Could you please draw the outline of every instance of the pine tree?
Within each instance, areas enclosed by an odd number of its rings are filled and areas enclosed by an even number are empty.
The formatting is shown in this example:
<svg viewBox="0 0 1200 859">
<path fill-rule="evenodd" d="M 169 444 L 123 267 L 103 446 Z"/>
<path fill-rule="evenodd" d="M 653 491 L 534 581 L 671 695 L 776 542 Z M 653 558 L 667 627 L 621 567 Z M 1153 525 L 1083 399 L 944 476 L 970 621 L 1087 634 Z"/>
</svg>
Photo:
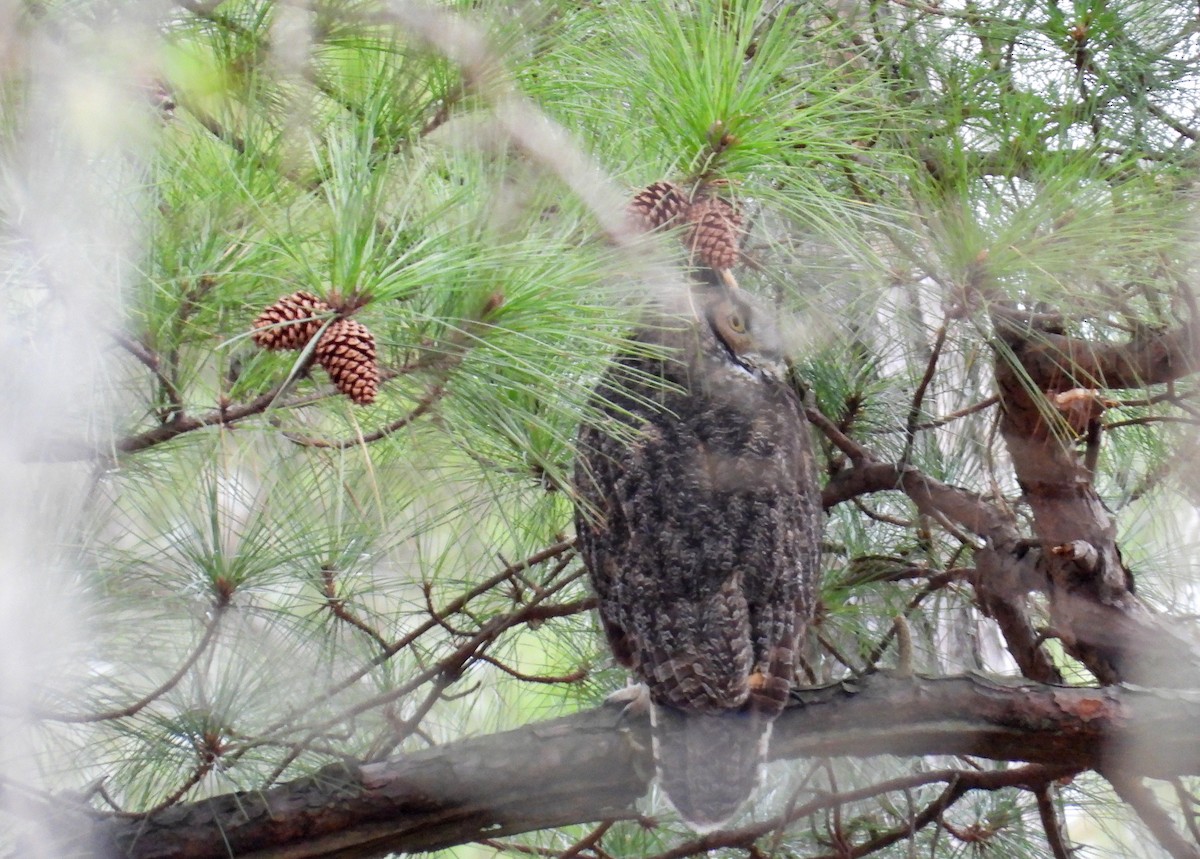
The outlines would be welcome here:
<svg viewBox="0 0 1200 859">
<path fill-rule="evenodd" d="M 490 855 L 685 856 L 728 847 L 730 855 L 1025 856 L 1197 854 L 1197 718 L 1191 424 L 1197 422 L 1194 175 L 1200 130 L 1194 7 L 1165 4 L 770 3 L 754 0 L 647 3 L 298 4 L 181 1 L 169 15 L 69 2 L 0 9 L 0 146 L 6 419 L 0 424 L 9 498 L 0 586 L 4 849 L 28 856 L 230 854 L 255 849 L 421 851 L 479 842 Z M 801 656 L 806 686 L 776 726 L 775 754 L 753 808 L 720 834 L 691 834 L 651 789 L 642 722 L 601 702 L 627 680 L 606 650 L 571 530 L 573 436 L 580 423 L 602 419 L 588 395 L 647 301 L 703 275 L 712 267 L 779 308 L 817 441 L 828 522 L 820 618 Z"/>
</svg>

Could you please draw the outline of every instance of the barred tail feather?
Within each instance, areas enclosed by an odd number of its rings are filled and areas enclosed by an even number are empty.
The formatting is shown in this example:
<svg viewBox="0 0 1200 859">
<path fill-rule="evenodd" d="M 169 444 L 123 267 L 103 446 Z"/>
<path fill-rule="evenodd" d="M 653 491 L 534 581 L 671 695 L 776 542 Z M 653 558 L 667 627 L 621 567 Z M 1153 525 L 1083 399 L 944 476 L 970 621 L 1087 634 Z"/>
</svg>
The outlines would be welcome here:
<svg viewBox="0 0 1200 859">
<path fill-rule="evenodd" d="M 676 809 L 695 831 L 703 833 L 715 830 L 731 819 L 756 788 L 771 729 L 771 722 L 751 712 L 688 713 L 666 706 L 654 705 L 651 712 L 653 745 L 660 786 Z"/>
</svg>

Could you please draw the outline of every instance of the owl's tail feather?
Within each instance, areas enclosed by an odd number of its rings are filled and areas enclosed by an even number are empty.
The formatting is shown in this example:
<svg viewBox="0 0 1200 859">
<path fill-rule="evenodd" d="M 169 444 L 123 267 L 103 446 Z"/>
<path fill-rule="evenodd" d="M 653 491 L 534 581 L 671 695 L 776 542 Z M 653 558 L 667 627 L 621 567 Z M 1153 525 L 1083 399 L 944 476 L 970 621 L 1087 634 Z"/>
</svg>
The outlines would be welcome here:
<svg viewBox="0 0 1200 859">
<path fill-rule="evenodd" d="M 656 705 L 652 708 L 654 754 L 661 787 L 681 816 L 699 833 L 715 830 L 731 819 L 756 788 L 769 737 L 772 723 L 750 711 L 731 711 L 720 713 L 686 713 L 668 706 Z"/>
</svg>

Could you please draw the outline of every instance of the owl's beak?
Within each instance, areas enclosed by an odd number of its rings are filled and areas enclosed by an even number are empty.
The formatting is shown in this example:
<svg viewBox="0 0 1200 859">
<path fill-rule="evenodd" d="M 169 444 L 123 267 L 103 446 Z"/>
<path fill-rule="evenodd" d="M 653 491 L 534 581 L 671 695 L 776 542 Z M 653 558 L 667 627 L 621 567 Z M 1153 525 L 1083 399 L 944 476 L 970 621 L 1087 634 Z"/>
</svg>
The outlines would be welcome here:
<svg viewBox="0 0 1200 859">
<path fill-rule="evenodd" d="M 756 352 L 746 352 L 737 357 L 738 362 L 748 369 L 755 371 L 765 377 L 777 381 L 787 379 L 787 367 L 785 362 L 772 358 L 768 358 Z"/>
<path fill-rule="evenodd" d="M 779 360 L 771 359 L 763 362 L 762 369 L 763 373 L 774 380 L 781 381 L 786 379 L 788 370 L 785 362 Z"/>
</svg>

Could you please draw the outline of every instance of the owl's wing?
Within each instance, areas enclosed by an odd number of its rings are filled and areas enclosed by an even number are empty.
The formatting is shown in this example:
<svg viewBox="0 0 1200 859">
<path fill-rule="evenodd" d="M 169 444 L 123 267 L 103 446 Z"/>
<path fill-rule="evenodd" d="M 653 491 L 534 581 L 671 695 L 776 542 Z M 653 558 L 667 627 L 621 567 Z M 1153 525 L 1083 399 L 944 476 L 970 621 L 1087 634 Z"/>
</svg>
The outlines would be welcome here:
<svg viewBox="0 0 1200 859">
<path fill-rule="evenodd" d="M 618 439 L 598 428 L 581 430 L 576 475 L 576 527 L 600 605 L 601 621 L 618 660 L 632 668 L 657 702 L 694 710 L 727 709 L 744 702 L 750 663 L 747 605 L 731 565 L 711 562 L 722 516 L 713 505 L 715 495 L 704 465 L 703 446 L 687 422 L 665 414 L 642 420 L 633 438 Z"/>
<path fill-rule="evenodd" d="M 817 544 L 803 524 L 816 509 L 803 488 L 812 463 L 800 461 L 807 452 L 807 427 L 795 405 L 764 402 L 725 408 L 690 398 L 674 404 L 673 413 L 644 418 L 633 440 L 619 440 L 594 427 L 582 430 L 575 486 L 581 498 L 576 521 L 581 544 L 599 598 L 603 623 L 618 660 L 634 669 L 658 702 L 700 712 L 741 707 L 754 684 L 772 680 L 767 693 L 786 696 L 796 638 L 813 601 L 805 580 L 815 565 L 803 555 Z"/>
<path fill-rule="evenodd" d="M 626 552 L 623 547 L 629 530 L 619 498 L 619 487 L 624 481 L 624 446 L 611 435 L 585 423 L 578 435 L 574 478 L 576 530 L 581 552 L 598 598 L 600 619 L 609 644 L 618 663 L 628 668 L 634 668 L 634 650 L 625 631 L 628 626 L 627 613 L 617 596 L 623 591 L 621 583 Z"/>
<path fill-rule="evenodd" d="M 748 606 L 749 634 L 753 656 L 749 683 L 751 707 L 772 717 L 782 710 L 794 680 L 799 641 L 812 617 L 819 574 L 819 544 L 822 516 L 808 426 L 796 394 L 780 383 L 755 388 L 744 436 L 727 442 L 723 450 L 732 462 L 725 467 L 742 481 L 723 497 L 725 526 L 731 537 L 730 554 L 742 572 L 742 590 Z M 721 449 L 720 437 L 713 443 Z"/>
</svg>

